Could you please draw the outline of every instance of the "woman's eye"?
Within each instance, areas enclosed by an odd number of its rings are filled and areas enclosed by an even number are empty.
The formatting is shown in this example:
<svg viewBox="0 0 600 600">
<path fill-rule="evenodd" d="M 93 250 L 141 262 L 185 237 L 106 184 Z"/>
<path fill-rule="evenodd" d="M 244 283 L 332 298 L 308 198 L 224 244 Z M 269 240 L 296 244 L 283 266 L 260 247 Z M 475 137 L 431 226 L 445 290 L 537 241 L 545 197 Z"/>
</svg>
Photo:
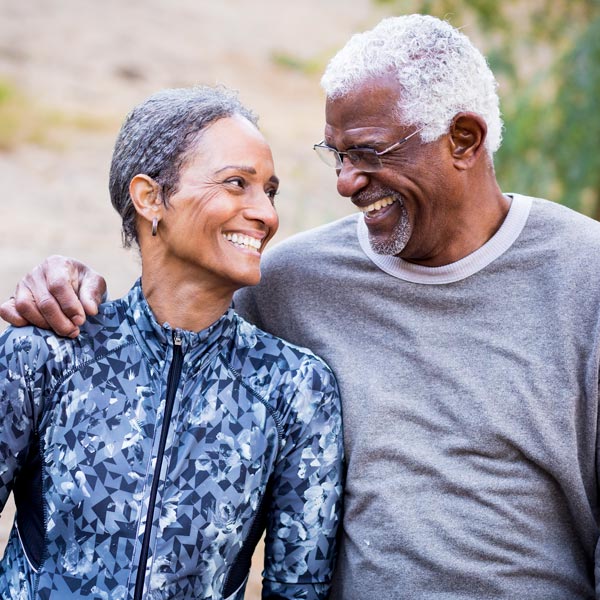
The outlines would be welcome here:
<svg viewBox="0 0 600 600">
<path fill-rule="evenodd" d="M 235 186 L 243 189 L 245 186 L 245 182 L 243 178 L 239 177 L 233 177 L 229 179 L 224 183 L 232 184 Z"/>
<path fill-rule="evenodd" d="M 267 197 L 268 196 L 272 203 L 274 203 L 275 199 L 275 198 L 278 194 L 279 193 L 277 189 L 266 190 Z"/>
</svg>

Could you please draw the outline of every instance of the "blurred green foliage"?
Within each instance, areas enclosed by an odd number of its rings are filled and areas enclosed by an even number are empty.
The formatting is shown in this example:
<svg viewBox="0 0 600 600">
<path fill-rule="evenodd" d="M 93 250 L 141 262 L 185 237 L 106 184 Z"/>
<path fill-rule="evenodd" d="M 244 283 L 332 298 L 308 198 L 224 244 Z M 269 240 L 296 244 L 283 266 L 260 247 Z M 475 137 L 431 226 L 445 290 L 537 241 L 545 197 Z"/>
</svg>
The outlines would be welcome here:
<svg viewBox="0 0 600 600">
<path fill-rule="evenodd" d="M 66 138 L 66 134 L 70 131 L 102 131 L 114 126 L 111 120 L 92 115 L 80 114 L 41 107 L 34 102 L 12 82 L 0 78 L 0 151 L 11 151 L 23 144 L 31 144 L 58 149 L 64 145 Z"/>
<path fill-rule="evenodd" d="M 282 67 L 288 70 L 295 71 L 307 75 L 319 75 L 322 71 L 325 60 L 319 57 L 308 60 L 291 54 L 288 52 L 277 50 L 275 50 L 270 53 L 270 60 L 272 64 Z"/>
<path fill-rule="evenodd" d="M 503 145 L 496 155 L 496 171 L 503 190 L 548 197 L 600 220 L 600 0 L 461 0 L 424 0 L 420 1 L 374 0 L 377 4 L 394 14 L 420 12 L 444 18 L 465 31 L 484 52 L 500 83 L 501 106 L 505 125 Z"/>
<path fill-rule="evenodd" d="M 8 82 L 0 79 L 0 150 L 6 150 L 11 148 L 19 141 L 26 122 L 26 118 L 22 109 L 23 99 L 14 86 Z"/>
</svg>

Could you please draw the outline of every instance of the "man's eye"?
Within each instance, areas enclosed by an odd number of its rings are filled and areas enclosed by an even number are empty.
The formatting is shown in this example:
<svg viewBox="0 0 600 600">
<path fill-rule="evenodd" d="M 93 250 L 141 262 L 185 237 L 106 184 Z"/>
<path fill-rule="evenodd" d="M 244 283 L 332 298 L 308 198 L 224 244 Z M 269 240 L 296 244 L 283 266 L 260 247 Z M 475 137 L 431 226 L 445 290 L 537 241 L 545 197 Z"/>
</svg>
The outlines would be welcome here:
<svg viewBox="0 0 600 600">
<path fill-rule="evenodd" d="M 379 162 L 379 158 L 373 149 L 364 148 L 359 150 L 353 151 L 349 151 L 348 153 L 350 161 L 354 164 L 363 163 L 372 164 L 376 164 Z"/>
<path fill-rule="evenodd" d="M 276 189 L 266 190 L 267 197 L 268 196 L 272 203 L 274 203 L 275 199 L 275 198 L 279 193 L 280 192 Z"/>
</svg>

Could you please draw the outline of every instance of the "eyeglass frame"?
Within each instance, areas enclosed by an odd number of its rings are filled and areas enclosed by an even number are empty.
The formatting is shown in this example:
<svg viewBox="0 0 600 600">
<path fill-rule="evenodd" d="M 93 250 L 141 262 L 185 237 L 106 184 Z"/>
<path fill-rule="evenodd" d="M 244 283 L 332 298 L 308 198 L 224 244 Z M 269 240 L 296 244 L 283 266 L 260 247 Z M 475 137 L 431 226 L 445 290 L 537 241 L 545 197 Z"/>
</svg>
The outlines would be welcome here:
<svg viewBox="0 0 600 600">
<path fill-rule="evenodd" d="M 344 151 L 340 151 L 332 147 L 325 144 L 325 139 L 318 143 L 313 145 L 313 150 L 315 150 L 320 159 L 327 165 L 336 169 L 341 169 L 343 166 L 343 157 L 347 156 L 351 164 L 356 167 L 357 163 L 360 163 L 360 157 L 355 164 L 350 157 L 350 153 L 357 152 L 367 152 L 378 159 L 378 165 L 371 169 L 359 169 L 364 172 L 375 172 L 383 167 L 380 157 L 396 150 L 415 135 L 424 129 L 420 128 L 390 146 L 382 151 L 378 151 L 373 148 L 367 147 L 359 147 Z M 327 148 L 329 155 L 335 156 L 335 164 L 331 164 L 325 159 L 326 154 L 318 152 Z"/>
</svg>

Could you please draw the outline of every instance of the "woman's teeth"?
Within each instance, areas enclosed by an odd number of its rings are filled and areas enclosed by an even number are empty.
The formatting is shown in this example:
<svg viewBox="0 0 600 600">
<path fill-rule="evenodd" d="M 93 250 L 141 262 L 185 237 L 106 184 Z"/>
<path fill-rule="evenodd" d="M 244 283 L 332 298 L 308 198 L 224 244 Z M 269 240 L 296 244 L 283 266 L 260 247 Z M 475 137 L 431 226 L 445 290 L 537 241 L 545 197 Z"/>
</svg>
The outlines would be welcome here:
<svg viewBox="0 0 600 600">
<path fill-rule="evenodd" d="M 361 207 L 360 209 L 363 213 L 367 213 L 379 210 L 384 207 L 391 205 L 391 204 L 397 200 L 391 197 L 386 197 L 375 202 L 365 207 Z"/>
<path fill-rule="evenodd" d="M 251 248 L 257 250 L 261 248 L 262 241 L 256 238 L 247 235 L 236 233 L 225 233 L 223 237 L 237 246 L 247 248 Z"/>
</svg>

